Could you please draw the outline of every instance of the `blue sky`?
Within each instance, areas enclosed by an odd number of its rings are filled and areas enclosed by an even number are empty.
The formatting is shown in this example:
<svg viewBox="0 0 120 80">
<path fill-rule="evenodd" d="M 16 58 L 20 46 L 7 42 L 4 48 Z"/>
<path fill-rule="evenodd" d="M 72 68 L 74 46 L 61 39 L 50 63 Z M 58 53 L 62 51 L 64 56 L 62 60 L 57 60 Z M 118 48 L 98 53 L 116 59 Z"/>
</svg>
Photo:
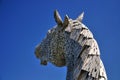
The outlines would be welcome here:
<svg viewBox="0 0 120 80">
<path fill-rule="evenodd" d="M 61 68 L 53 66 L 53 65 L 49 63 L 46 67 L 44 66 L 39 65 L 39 60 L 35 58 L 34 52 L 35 46 L 43 39 L 46 34 L 47 30 L 51 28 L 56 24 L 53 17 L 53 12 L 56 8 L 57 9 L 61 15 L 63 19 L 66 14 L 72 19 L 76 19 L 79 14 L 84 11 L 85 12 L 85 16 L 83 22 L 93 33 L 95 38 L 98 42 L 101 52 L 101 57 L 103 61 L 106 68 L 107 73 L 109 80 L 117 80 L 119 79 L 120 57 L 120 46 L 119 48 L 120 42 L 120 11 L 120 1 L 118 0 L 42 0 L 0 0 L 0 80 L 65 80 L 66 74 L 66 67 Z"/>
</svg>

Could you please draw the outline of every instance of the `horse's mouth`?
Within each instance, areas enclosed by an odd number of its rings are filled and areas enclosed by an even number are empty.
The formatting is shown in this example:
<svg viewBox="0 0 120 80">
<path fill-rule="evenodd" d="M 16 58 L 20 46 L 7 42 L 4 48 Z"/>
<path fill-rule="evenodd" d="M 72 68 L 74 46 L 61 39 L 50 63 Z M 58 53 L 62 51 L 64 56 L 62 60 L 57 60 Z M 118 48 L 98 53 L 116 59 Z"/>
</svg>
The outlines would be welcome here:
<svg viewBox="0 0 120 80">
<path fill-rule="evenodd" d="M 42 60 L 40 64 L 43 65 L 47 65 L 47 61 L 44 60 L 43 62 Z"/>
</svg>

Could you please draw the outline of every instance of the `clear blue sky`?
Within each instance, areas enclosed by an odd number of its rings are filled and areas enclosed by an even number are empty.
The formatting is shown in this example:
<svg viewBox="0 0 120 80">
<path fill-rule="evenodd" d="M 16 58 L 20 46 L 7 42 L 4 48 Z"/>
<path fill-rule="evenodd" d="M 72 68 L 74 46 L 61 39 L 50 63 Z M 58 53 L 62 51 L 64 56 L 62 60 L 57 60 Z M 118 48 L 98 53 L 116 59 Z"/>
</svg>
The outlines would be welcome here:
<svg viewBox="0 0 120 80">
<path fill-rule="evenodd" d="M 60 68 L 56 67 L 49 63 L 46 67 L 39 65 L 39 60 L 37 60 L 34 54 L 34 50 L 36 45 L 43 39 L 46 34 L 47 30 L 51 28 L 56 24 L 53 17 L 53 12 L 55 9 L 59 9 L 58 10 L 61 15 L 63 19 L 65 15 L 66 14 L 70 15 L 68 16 L 74 19 L 83 11 L 85 12 L 85 16 L 83 22 L 84 24 L 88 26 L 91 31 L 93 32 L 94 36 L 97 40 L 101 51 L 101 57 L 103 61 L 106 68 L 107 73 L 109 80 L 119 80 L 120 72 L 120 19 L 120 1 L 118 0 L 42 0 L 0 0 L 0 80 L 65 80 L 66 72 L 66 67 Z"/>
</svg>

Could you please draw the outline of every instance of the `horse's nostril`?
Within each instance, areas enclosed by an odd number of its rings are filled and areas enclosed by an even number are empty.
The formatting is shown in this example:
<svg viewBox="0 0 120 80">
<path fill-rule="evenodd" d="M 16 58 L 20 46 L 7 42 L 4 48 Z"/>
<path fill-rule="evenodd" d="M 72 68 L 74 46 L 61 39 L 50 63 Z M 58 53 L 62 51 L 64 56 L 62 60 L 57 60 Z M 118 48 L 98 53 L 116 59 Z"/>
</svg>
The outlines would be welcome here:
<svg viewBox="0 0 120 80">
<path fill-rule="evenodd" d="M 35 50 L 35 54 L 38 59 L 40 55 L 39 54 L 38 50 Z"/>
</svg>

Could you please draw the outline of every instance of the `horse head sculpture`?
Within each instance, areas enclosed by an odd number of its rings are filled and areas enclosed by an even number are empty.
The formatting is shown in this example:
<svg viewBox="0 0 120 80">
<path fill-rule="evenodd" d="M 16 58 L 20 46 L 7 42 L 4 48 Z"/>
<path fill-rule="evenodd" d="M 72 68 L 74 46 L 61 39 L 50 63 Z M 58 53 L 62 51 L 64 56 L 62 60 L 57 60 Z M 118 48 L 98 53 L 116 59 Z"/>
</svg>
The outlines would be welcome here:
<svg viewBox="0 0 120 80">
<path fill-rule="evenodd" d="M 54 15 L 55 20 L 57 24 L 56 26 L 49 30 L 48 31 L 47 35 L 37 47 L 36 45 L 35 54 L 38 59 L 40 59 L 42 65 L 47 65 L 47 62 L 49 62 L 53 64 L 58 67 L 67 66 L 67 75 L 66 80 L 99 80 L 101 79 L 106 80 L 106 74 L 104 68 L 104 67 L 100 58 L 100 55 L 99 48 L 96 41 L 93 37 L 93 35 L 89 29 L 82 23 L 83 15 L 84 17 L 84 12 L 74 20 L 70 18 L 66 15 L 63 22 L 57 10 L 55 10 Z"/>
</svg>

